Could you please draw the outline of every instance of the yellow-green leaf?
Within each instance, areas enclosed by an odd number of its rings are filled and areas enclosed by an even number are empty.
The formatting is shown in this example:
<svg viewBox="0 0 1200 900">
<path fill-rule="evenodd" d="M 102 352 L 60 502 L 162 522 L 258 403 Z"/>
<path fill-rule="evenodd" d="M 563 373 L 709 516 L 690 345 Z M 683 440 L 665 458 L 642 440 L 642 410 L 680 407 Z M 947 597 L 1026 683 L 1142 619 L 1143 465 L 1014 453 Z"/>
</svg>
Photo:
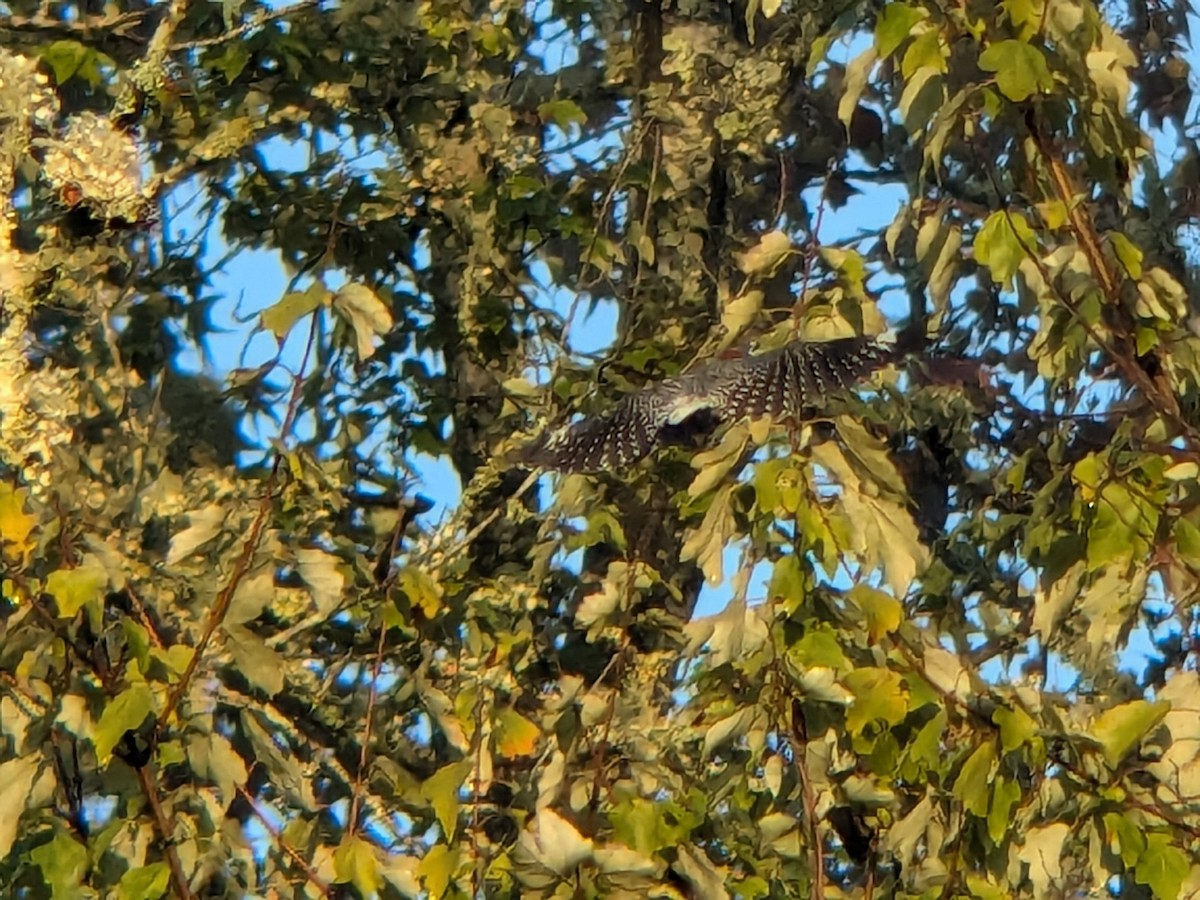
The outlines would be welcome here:
<svg viewBox="0 0 1200 900">
<path fill-rule="evenodd" d="M 261 321 L 264 328 L 272 332 L 280 343 L 284 340 L 298 321 L 315 310 L 327 300 L 329 292 L 321 283 L 315 283 L 303 292 L 289 292 L 273 305 L 261 313 Z"/>
<path fill-rule="evenodd" d="M 506 708 L 496 714 L 493 734 L 497 751 L 506 758 L 532 755 L 537 748 L 541 732 L 537 725 L 512 708 Z"/>
<path fill-rule="evenodd" d="M 992 44 L 980 56 L 979 65 L 982 70 L 996 72 L 996 83 L 1001 92 L 1012 101 L 1019 102 L 1036 93 L 1050 91 L 1053 87 L 1053 79 L 1044 54 L 1039 48 L 1019 40 L 1004 40 Z"/>
<path fill-rule="evenodd" d="M 862 610 L 867 627 L 869 640 L 873 643 L 878 643 L 884 635 L 895 632 L 900 625 L 903 611 L 901 603 L 896 598 L 863 584 L 852 587 L 848 598 Z"/>
<path fill-rule="evenodd" d="M 793 252 L 792 240 L 786 232 L 775 230 L 763 235 L 756 245 L 738 256 L 738 266 L 746 275 L 768 277 L 774 273 L 788 256 Z"/>
<path fill-rule="evenodd" d="M 103 596 L 108 583 L 107 573 L 98 566 L 86 566 L 73 569 L 60 569 L 50 574 L 46 584 L 46 590 L 56 601 L 57 610 L 59 618 L 72 618 L 84 606 L 90 602 L 99 601 Z"/>
<path fill-rule="evenodd" d="M 994 843 L 999 844 L 1007 833 L 1012 824 L 1011 815 L 1012 809 L 1021 800 L 1021 788 L 1017 782 L 1001 775 L 996 778 L 994 786 L 991 807 L 988 813 L 987 824 L 989 835 Z"/>
<path fill-rule="evenodd" d="M 360 836 L 355 835 L 344 840 L 334 853 L 334 866 L 337 883 L 352 883 L 363 897 L 370 897 L 376 895 L 381 883 L 379 863 L 373 846 Z"/>
<path fill-rule="evenodd" d="M 31 548 L 28 539 L 37 523 L 36 517 L 23 511 L 28 497 L 28 491 L 23 489 L 15 490 L 8 484 L 0 484 L 0 546 L 4 551 L 4 555 L 12 559 L 23 560 Z"/>
<path fill-rule="evenodd" d="M 1104 749 L 1104 756 L 1110 766 L 1116 766 L 1126 754 L 1136 746 L 1154 728 L 1160 723 L 1172 707 L 1168 701 L 1153 702 L 1139 699 L 1105 710 L 1092 725 L 1091 732 Z"/>
<path fill-rule="evenodd" d="M 908 38 L 916 24 L 926 18 L 928 14 L 924 9 L 917 8 L 904 3 L 888 3 L 878 17 L 875 32 L 875 43 L 879 58 L 886 59 Z"/>
<path fill-rule="evenodd" d="M 120 741 L 126 731 L 138 729 L 148 717 L 154 713 L 153 695 L 148 685 L 144 682 L 135 682 L 107 703 L 103 712 L 95 727 L 93 738 L 98 761 L 102 766 L 107 764 L 115 747 Z"/>
<path fill-rule="evenodd" d="M 1035 721 L 1022 709 L 1018 707 L 1009 708 L 999 707 L 993 713 L 992 720 L 1000 728 L 1001 745 L 1002 751 L 1006 753 L 1021 747 L 1035 735 L 1037 726 Z"/>
<path fill-rule="evenodd" d="M 118 900 L 157 900 L 165 894 L 169 883 L 170 870 L 166 862 L 156 862 L 148 865 L 130 869 L 123 874 L 118 885 Z"/>
<path fill-rule="evenodd" d="M 445 766 L 421 784 L 421 795 L 430 803 L 448 841 L 452 841 L 456 832 L 460 802 L 459 793 L 469 776 L 472 769 L 472 763 L 469 759 Z"/>
<path fill-rule="evenodd" d="M 1036 236 L 1021 212 L 1000 210 L 990 214 L 976 236 L 974 245 L 976 261 L 988 267 L 994 282 L 1008 287 L 1021 262 L 1036 248 Z"/>
<path fill-rule="evenodd" d="M 427 618 L 435 618 L 441 608 L 442 592 L 440 585 L 427 573 L 420 569 L 410 567 L 402 570 L 397 577 L 396 585 L 405 595 L 412 606 L 421 610 Z"/>
<path fill-rule="evenodd" d="M 988 788 L 992 778 L 992 771 L 996 756 L 995 745 L 990 739 L 980 744 L 962 766 L 953 786 L 953 795 L 962 802 L 967 811 L 981 818 L 986 817 L 988 812 L 990 793 Z"/>
<path fill-rule="evenodd" d="M 1173 900 L 1180 897 L 1184 880 L 1188 877 L 1191 867 L 1190 856 L 1172 840 L 1171 834 L 1153 833 L 1146 836 L 1146 846 L 1136 867 L 1134 880 L 1149 887 L 1156 897 L 1162 900 Z"/>
<path fill-rule="evenodd" d="M 30 860 L 40 869 L 42 878 L 50 888 L 51 896 L 55 899 L 80 897 L 80 885 L 87 870 L 89 861 L 87 848 L 64 831 L 58 829 L 50 841 L 42 844 L 30 852 Z"/>
<path fill-rule="evenodd" d="M 451 850 L 447 845 L 439 843 L 432 847 L 421 860 L 417 872 L 430 896 L 431 900 L 439 900 L 445 893 L 451 882 L 458 864 L 458 849 Z"/>
<path fill-rule="evenodd" d="M 847 714 L 846 726 L 852 735 L 861 734 L 868 726 L 877 721 L 884 721 L 888 726 L 898 724 L 907 713 L 908 695 L 900 675 L 887 669 L 863 666 L 849 673 L 843 679 L 845 687 L 854 695 L 855 699 Z"/>
</svg>

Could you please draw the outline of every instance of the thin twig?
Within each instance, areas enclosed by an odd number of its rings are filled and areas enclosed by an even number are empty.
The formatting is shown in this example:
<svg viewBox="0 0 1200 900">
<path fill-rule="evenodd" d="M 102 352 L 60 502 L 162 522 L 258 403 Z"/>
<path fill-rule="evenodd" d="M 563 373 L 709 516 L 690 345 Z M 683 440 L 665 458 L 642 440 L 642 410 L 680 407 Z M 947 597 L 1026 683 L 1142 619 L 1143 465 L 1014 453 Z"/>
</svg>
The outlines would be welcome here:
<svg viewBox="0 0 1200 900">
<path fill-rule="evenodd" d="M 193 897 L 176 848 L 173 836 L 173 829 L 162 806 L 155 777 L 152 768 L 152 762 L 148 761 L 136 769 L 139 781 L 149 804 L 162 843 L 163 849 L 175 888 L 181 900 L 189 900 Z"/>
<path fill-rule="evenodd" d="M 798 330 L 800 315 L 807 304 L 806 296 L 815 260 L 821 249 L 820 236 L 830 180 L 835 170 L 836 162 L 831 158 L 823 185 L 814 224 L 809 239 L 805 254 L 805 265 L 799 298 L 793 309 L 793 328 Z"/>
<path fill-rule="evenodd" d="M 808 740 L 807 730 L 801 703 L 797 698 L 792 700 L 792 731 L 795 742 L 794 751 L 794 761 L 801 784 L 802 792 L 802 799 L 812 852 L 812 900 L 825 900 L 825 886 L 823 848 L 817 822 L 816 798 L 807 768 L 806 751 Z"/>
<path fill-rule="evenodd" d="M 788 182 L 787 158 L 783 153 L 778 158 L 779 180 L 779 187 L 776 205 L 773 216 L 772 222 L 777 228 L 780 223 L 784 212 Z"/>
<path fill-rule="evenodd" d="M 503 512 L 503 508 L 497 507 L 462 538 L 449 547 L 443 549 L 437 546 L 430 547 L 417 559 L 421 563 L 431 560 L 440 550 L 444 558 L 443 562 L 455 557 L 469 546 L 477 537 L 500 517 Z M 523 496 L 542 474 L 539 470 L 534 470 L 527 477 L 510 499 L 515 500 Z M 391 585 L 392 575 L 385 584 Z"/>
<path fill-rule="evenodd" d="M 237 39 L 270 22 L 287 17 L 301 11 L 319 6 L 321 0 L 301 0 L 295 4 L 255 15 L 251 20 L 218 36 L 179 43 L 170 45 L 171 52 L 176 52 L 215 46 Z"/>
<path fill-rule="evenodd" d="M 323 896 L 333 898 L 333 893 L 328 884 L 323 881 L 302 854 L 301 854 L 284 839 L 281 832 L 258 808 L 256 800 L 244 786 L 238 785 L 237 789 L 249 806 L 251 810 L 277 846 L 304 872 L 306 878 Z"/>
<path fill-rule="evenodd" d="M 179 681 L 171 691 L 158 721 L 160 726 L 165 726 L 181 700 L 213 636 L 224 620 L 235 592 L 248 571 L 270 514 L 283 467 L 283 453 L 277 452 L 260 501 L 259 507 L 230 577 L 218 595 L 210 611 L 201 637 Z M 292 392 L 280 434 L 280 441 L 286 440 L 295 421 L 303 391 L 304 376 L 315 343 L 319 311 L 314 311 L 310 316 L 310 329 L 303 357 L 292 387 Z"/>
<path fill-rule="evenodd" d="M 1038 270 L 1039 274 L 1063 306 L 1081 326 L 1096 345 L 1107 354 L 1129 379 L 1143 394 L 1156 412 L 1175 425 L 1195 448 L 1200 442 L 1200 433 L 1180 416 L 1174 396 L 1170 404 L 1166 403 L 1158 387 L 1143 369 L 1113 346 L 1080 311 L 1076 305 L 1060 290 L 1054 277 L 1041 259 L 1016 228 L 1011 212 L 1006 205 L 1003 212 L 1010 230 L 1026 255 Z M 993 173 L 989 170 L 994 185 L 999 189 Z"/>
<path fill-rule="evenodd" d="M 373 663 L 364 728 L 359 757 L 359 763 L 353 785 L 347 831 L 347 836 L 353 836 L 357 830 L 363 778 L 368 764 L 369 748 L 372 734 L 374 709 L 377 701 L 378 683 L 380 676 L 387 631 L 387 624 L 381 620 L 379 636 Z"/>
<path fill-rule="evenodd" d="M 628 145 L 618 165 L 611 183 L 603 198 L 596 220 L 598 224 L 590 239 L 587 249 L 581 259 L 586 263 L 590 260 L 600 233 L 600 227 L 605 221 L 614 198 L 626 171 L 633 161 L 632 148 L 640 145 L 650 122 L 643 122 Z M 581 279 L 566 315 L 559 339 L 560 346 L 566 348 L 573 319 L 583 295 L 595 282 Z"/>
</svg>

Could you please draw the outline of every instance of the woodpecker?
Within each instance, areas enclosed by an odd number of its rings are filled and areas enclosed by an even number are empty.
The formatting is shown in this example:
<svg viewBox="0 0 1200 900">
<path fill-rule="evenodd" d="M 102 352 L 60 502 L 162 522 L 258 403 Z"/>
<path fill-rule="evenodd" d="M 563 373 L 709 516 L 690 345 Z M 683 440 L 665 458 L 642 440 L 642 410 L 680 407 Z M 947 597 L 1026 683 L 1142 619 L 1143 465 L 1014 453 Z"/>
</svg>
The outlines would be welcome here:
<svg viewBox="0 0 1200 900">
<path fill-rule="evenodd" d="M 656 383 L 621 400 L 611 412 L 547 431 L 516 453 L 516 462 L 565 472 L 612 471 L 631 466 L 660 445 L 677 443 L 693 434 L 708 434 L 723 424 L 770 415 L 773 419 L 798 421 L 826 404 L 832 395 L 847 390 L 866 375 L 890 364 L 898 355 L 896 347 L 866 338 L 850 338 L 817 343 L 798 341 L 765 354 L 712 361 L 691 372 Z"/>
</svg>

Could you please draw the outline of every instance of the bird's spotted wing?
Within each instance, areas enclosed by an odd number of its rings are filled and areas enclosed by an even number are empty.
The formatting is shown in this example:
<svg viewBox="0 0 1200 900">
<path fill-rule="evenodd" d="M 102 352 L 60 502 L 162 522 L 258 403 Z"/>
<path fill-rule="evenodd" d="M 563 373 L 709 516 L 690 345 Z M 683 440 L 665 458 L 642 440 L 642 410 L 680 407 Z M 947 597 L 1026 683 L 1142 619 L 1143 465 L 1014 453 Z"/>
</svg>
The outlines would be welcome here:
<svg viewBox="0 0 1200 900">
<path fill-rule="evenodd" d="M 566 472 L 612 470 L 632 466 L 652 451 L 669 412 L 669 400 L 661 384 L 626 397 L 609 413 L 584 419 L 573 424 L 546 432 L 532 444 L 517 452 L 517 460 L 529 465 L 535 465 Z"/>
<path fill-rule="evenodd" d="M 724 419 L 758 418 L 767 414 L 776 419 L 799 418 L 805 408 L 822 407 L 833 396 L 851 388 L 866 375 L 887 365 L 894 360 L 895 352 L 891 347 L 863 338 L 851 338 L 819 343 L 795 343 L 770 353 L 746 359 L 743 366 L 721 382 L 716 389 L 725 410 Z"/>
<path fill-rule="evenodd" d="M 761 356 L 715 361 L 695 371 L 648 388 L 625 398 L 608 414 L 589 418 L 548 432 L 515 455 L 517 462 L 569 472 L 627 469 L 652 451 L 658 443 L 669 442 L 696 430 L 697 425 L 707 431 L 723 423 L 762 416 L 799 418 L 806 407 L 821 407 L 831 395 L 849 388 L 866 374 L 890 363 L 896 354 L 891 348 L 861 337 L 821 343 L 796 343 Z"/>
</svg>

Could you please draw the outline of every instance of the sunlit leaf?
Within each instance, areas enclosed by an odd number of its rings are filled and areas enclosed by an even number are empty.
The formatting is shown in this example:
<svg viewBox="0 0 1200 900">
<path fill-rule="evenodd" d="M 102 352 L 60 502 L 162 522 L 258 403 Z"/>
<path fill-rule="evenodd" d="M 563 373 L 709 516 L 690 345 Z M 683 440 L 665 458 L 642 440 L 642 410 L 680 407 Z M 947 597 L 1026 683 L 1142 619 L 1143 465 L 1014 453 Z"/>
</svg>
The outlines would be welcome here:
<svg viewBox="0 0 1200 900">
<path fill-rule="evenodd" d="M 447 840 L 452 840 L 457 830 L 458 812 L 460 808 L 460 793 L 472 768 L 470 761 L 461 761 L 444 767 L 421 783 L 421 794 L 432 806 Z"/>
<path fill-rule="evenodd" d="M 30 852 L 30 859 L 40 870 L 42 878 L 49 887 L 53 898 L 67 898 L 78 897 L 80 885 L 89 864 L 87 847 L 60 829 L 49 842 L 40 845 Z"/>
<path fill-rule="evenodd" d="M 349 322 L 355 334 L 357 355 L 361 361 L 370 358 L 375 352 L 374 337 L 388 334 L 393 325 L 392 311 L 371 288 L 359 283 L 349 283 L 335 292 L 332 304 L 334 310 Z"/>
<path fill-rule="evenodd" d="M 1092 725 L 1091 732 L 1104 748 L 1105 759 L 1110 766 L 1115 766 L 1154 728 L 1159 724 L 1170 710 L 1170 703 L 1163 701 L 1154 702 L 1143 700 L 1135 700 L 1103 711 Z"/>
<path fill-rule="evenodd" d="M 763 234 L 757 244 L 739 257 L 738 264 L 742 272 L 750 276 L 768 276 L 775 272 L 793 251 L 792 239 L 783 231 L 774 230 Z"/>
<path fill-rule="evenodd" d="M 496 713 L 493 735 L 496 742 L 496 748 L 500 755 L 510 759 L 535 753 L 542 733 L 537 725 L 510 707 Z"/>
<path fill-rule="evenodd" d="M 881 721 L 891 726 L 901 721 L 907 712 L 908 698 L 900 675 L 887 669 L 871 667 L 862 667 L 848 673 L 843 679 L 846 686 L 854 695 L 855 701 L 847 714 L 846 725 L 852 734 L 862 733 L 869 725 Z"/>
<path fill-rule="evenodd" d="M 121 877 L 118 888 L 118 900 L 157 900 L 165 894 L 169 885 L 170 871 L 167 862 L 157 862 L 128 870 Z"/>
<path fill-rule="evenodd" d="M 104 710 L 96 724 L 93 738 L 98 759 L 103 766 L 108 763 L 114 749 L 127 731 L 138 729 L 155 712 L 153 695 L 148 685 L 144 682 L 135 682 L 106 704 Z"/>
<path fill-rule="evenodd" d="M 37 517 L 24 511 L 28 495 L 26 490 L 14 490 L 10 485 L 0 483 L 0 544 L 5 556 L 18 561 L 24 558 L 31 548 L 28 540 L 37 524 Z"/>
<path fill-rule="evenodd" d="M 1045 56 L 1040 49 L 1026 42 L 1017 40 L 1003 40 L 992 44 L 980 55 L 979 65 L 983 70 L 995 72 L 997 85 L 1005 96 L 1014 101 L 1021 101 L 1036 93 L 1051 91 L 1054 83 Z"/>
<path fill-rule="evenodd" d="M 261 313 L 262 326 L 273 333 L 280 343 L 284 340 L 298 321 L 316 310 L 328 301 L 329 294 L 322 284 L 315 283 L 303 292 L 289 292 L 273 305 Z"/>
<path fill-rule="evenodd" d="M 954 796 L 960 800 L 966 810 L 981 818 L 987 816 L 991 792 L 990 789 L 996 757 L 994 743 L 990 740 L 981 742 L 963 764 L 955 780 L 953 788 Z"/>
<path fill-rule="evenodd" d="M 905 3 L 892 2 L 885 5 L 878 17 L 875 32 L 875 43 L 879 57 L 884 60 L 891 55 L 912 32 L 915 25 L 926 18 L 928 14 L 925 10 Z"/>
<path fill-rule="evenodd" d="M 379 890 L 381 879 L 376 851 L 368 841 L 356 835 L 344 840 L 334 853 L 334 863 L 338 883 L 352 883 L 363 896 L 372 896 Z"/>
<path fill-rule="evenodd" d="M 46 591 L 55 598 L 58 614 L 62 618 L 73 618 L 86 604 L 99 601 L 102 597 L 108 584 L 108 576 L 102 568 L 89 566 L 71 569 L 61 569 L 54 572 L 47 578 Z"/>
</svg>

